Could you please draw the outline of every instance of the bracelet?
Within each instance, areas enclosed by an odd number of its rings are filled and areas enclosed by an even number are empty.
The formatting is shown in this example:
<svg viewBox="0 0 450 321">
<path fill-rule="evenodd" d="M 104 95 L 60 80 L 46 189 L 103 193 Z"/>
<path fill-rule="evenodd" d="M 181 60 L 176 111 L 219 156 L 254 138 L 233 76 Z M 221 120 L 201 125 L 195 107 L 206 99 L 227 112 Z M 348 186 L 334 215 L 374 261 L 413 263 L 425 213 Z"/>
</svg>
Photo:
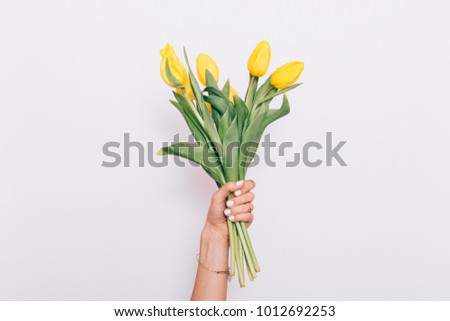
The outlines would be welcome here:
<svg viewBox="0 0 450 321">
<path fill-rule="evenodd" d="M 211 272 L 213 272 L 217 274 L 225 274 L 229 275 L 230 268 L 226 269 L 228 270 L 222 271 L 217 271 L 209 268 L 202 263 L 200 261 L 199 257 L 200 253 L 198 253 L 197 256 L 197 260 L 199 264 L 207 270 Z"/>
</svg>

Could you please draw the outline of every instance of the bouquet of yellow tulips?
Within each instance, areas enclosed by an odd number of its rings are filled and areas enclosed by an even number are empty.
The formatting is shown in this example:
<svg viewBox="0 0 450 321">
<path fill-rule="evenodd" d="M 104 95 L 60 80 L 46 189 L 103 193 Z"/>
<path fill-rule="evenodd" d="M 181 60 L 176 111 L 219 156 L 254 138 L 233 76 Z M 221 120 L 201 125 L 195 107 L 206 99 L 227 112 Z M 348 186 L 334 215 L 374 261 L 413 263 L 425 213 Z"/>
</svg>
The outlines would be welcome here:
<svg viewBox="0 0 450 321">
<path fill-rule="evenodd" d="M 248 59 L 249 82 L 244 99 L 239 96 L 227 80 L 221 89 L 218 84 L 219 80 L 219 69 L 214 60 L 204 53 L 197 56 L 196 65 L 197 75 L 200 82 L 205 88 L 201 88 L 192 71 L 185 51 L 186 69 L 170 44 L 160 51 L 162 58 L 160 69 L 161 75 L 166 84 L 175 89 L 174 94 L 175 100 L 169 100 L 181 112 L 197 143 L 181 142 L 163 148 L 157 153 L 161 155 L 170 154 L 186 158 L 200 165 L 215 181 L 219 187 L 227 182 L 245 179 L 247 170 L 256 153 L 260 140 L 265 129 L 269 124 L 289 113 L 290 109 L 288 100 L 285 93 L 301 84 L 296 82 L 304 68 L 303 62 L 296 61 L 285 64 L 274 71 L 262 85 L 258 87 L 259 78 L 266 74 L 271 56 L 270 46 L 267 41 L 260 41 Z M 253 281 L 260 269 L 244 222 L 232 222 L 228 220 L 230 251 L 230 278 L 237 273 L 241 288 L 245 285 L 244 269 L 246 265 L 250 281 Z M 269 104 L 276 96 L 284 94 L 281 107 L 277 109 L 270 109 Z"/>
</svg>

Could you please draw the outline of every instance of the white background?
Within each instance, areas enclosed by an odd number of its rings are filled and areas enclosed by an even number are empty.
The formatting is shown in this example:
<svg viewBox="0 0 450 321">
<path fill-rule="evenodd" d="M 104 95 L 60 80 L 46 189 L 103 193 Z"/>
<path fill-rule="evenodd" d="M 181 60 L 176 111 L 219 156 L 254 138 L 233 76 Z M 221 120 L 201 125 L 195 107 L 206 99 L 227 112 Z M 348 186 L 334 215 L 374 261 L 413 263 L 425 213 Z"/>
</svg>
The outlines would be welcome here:
<svg viewBox="0 0 450 321">
<path fill-rule="evenodd" d="M 157 148 L 179 131 L 184 138 L 189 132 L 177 110 L 169 104 L 170 90 L 159 77 L 159 50 L 169 41 L 180 54 L 184 44 L 192 61 L 203 51 L 213 56 L 221 69 L 221 84 L 229 77 L 234 87 L 243 96 L 247 80 L 246 61 L 252 49 L 263 38 L 272 45 L 271 69 L 296 58 L 305 62 L 304 85 L 289 95 L 292 113 L 269 128 L 273 141 L 293 141 L 297 153 L 307 141 L 325 142 L 325 132 L 332 131 L 335 139 L 348 141 L 340 153 L 349 166 L 285 168 L 286 157 L 279 157 L 276 169 L 262 164 L 248 173 L 256 181 L 255 222 L 250 232 L 263 271 L 255 282 L 240 290 L 235 279 L 229 288 L 229 300 L 375 300 L 450 299 L 450 223 L 448 201 L 450 190 L 449 149 L 450 67 L 449 6 L 447 1 L 26 1 L 0 1 L 0 11 L 0 299 L 67 300 L 184 300 L 190 297 L 195 272 L 200 233 L 214 184 L 199 168 L 170 166 L 164 168 L 138 167 L 136 156 L 131 167 L 103 168 L 102 145 L 109 141 L 123 142 L 123 134 L 128 131 L 134 141 L 153 142 Z M 324 158 L 322 150 L 310 156 Z"/>
</svg>

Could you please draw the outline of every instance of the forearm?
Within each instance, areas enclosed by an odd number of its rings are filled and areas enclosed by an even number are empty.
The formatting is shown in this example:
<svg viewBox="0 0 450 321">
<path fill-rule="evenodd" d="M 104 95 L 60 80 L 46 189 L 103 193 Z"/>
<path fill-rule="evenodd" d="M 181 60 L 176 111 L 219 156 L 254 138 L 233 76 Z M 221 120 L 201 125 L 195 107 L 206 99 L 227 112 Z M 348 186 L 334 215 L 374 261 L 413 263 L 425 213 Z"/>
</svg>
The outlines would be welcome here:
<svg viewBox="0 0 450 321">
<path fill-rule="evenodd" d="M 201 236 L 199 261 L 202 263 L 198 264 L 196 277 L 192 296 L 191 300 L 226 300 L 228 275 L 224 273 L 218 274 L 207 269 L 211 269 L 217 271 L 226 271 L 228 268 L 228 241 L 227 237 L 218 233 L 206 225 Z"/>
</svg>

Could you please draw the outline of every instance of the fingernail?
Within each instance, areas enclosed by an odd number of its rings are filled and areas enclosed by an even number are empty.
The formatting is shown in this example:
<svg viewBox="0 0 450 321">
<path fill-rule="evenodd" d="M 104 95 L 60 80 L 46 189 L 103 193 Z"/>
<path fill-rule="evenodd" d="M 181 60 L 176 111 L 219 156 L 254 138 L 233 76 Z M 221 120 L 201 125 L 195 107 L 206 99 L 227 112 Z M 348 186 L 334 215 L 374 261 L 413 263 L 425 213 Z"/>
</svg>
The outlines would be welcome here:
<svg viewBox="0 0 450 321">
<path fill-rule="evenodd" d="M 235 194 L 233 195 L 237 196 L 241 195 L 242 191 L 240 190 L 237 191 L 233 193 Z"/>
<path fill-rule="evenodd" d="M 232 222 L 234 220 L 234 216 L 229 216 L 229 218 Z"/>
<path fill-rule="evenodd" d="M 234 202 L 233 200 L 228 200 L 226 203 L 227 207 L 229 207 L 233 206 Z"/>
<path fill-rule="evenodd" d="M 224 212 L 225 215 L 227 216 L 231 214 L 231 210 L 229 209 L 225 209 Z"/>
<path fill-rule="evenodd" d="M 241 186 L 243 184 L 243 180 L 239 180 L 241 181 L 236 182 L 236 186 Z"/>
</svg>

